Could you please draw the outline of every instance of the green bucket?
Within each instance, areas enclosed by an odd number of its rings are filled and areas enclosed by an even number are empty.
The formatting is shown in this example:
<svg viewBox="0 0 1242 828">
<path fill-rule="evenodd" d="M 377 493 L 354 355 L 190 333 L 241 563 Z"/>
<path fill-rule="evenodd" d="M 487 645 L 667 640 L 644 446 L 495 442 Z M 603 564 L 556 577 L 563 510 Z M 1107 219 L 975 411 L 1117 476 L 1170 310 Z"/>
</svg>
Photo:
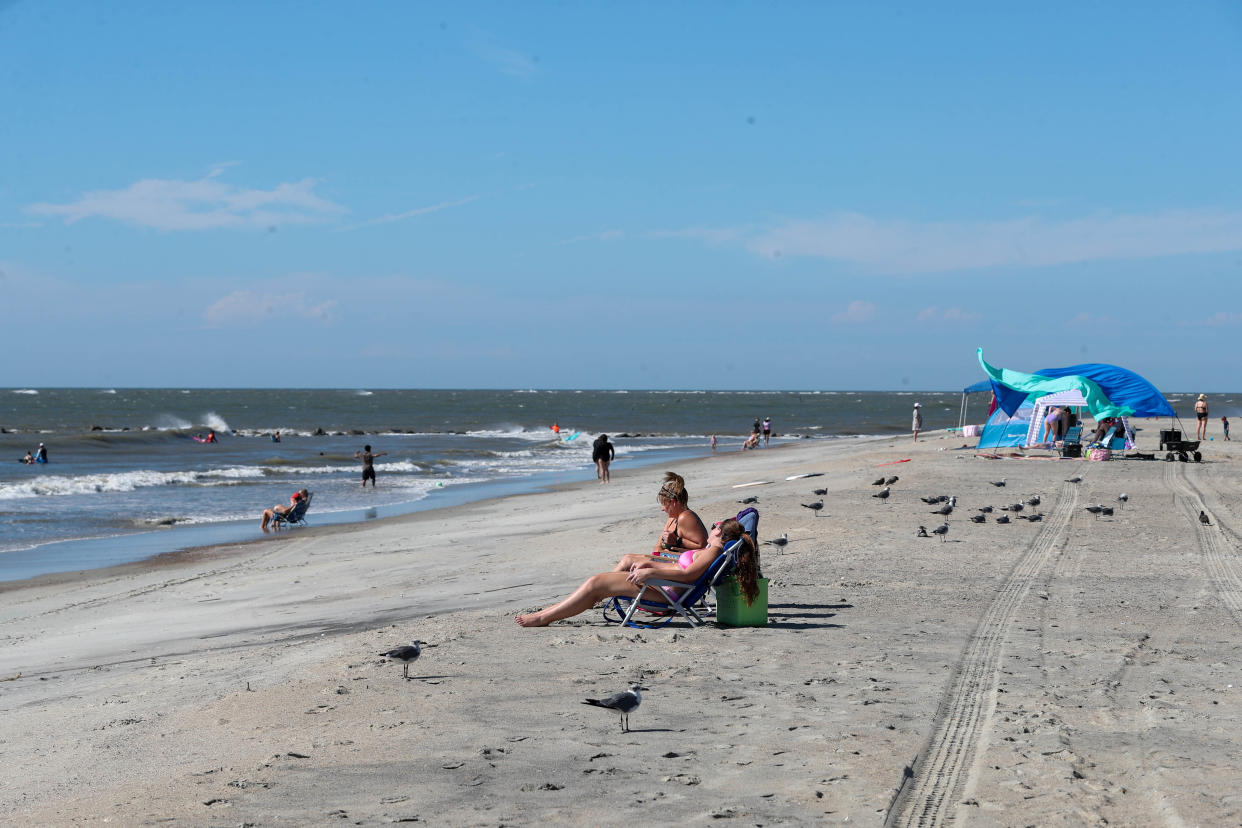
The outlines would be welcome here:
<svg viewBox="0 0 1242 828">
<path fill-rule="evenodd" d="M 766 626 L 768 619 L 768 592 L 769 578 L 758 578 L 759 591 L 751 605 L 747 605 L 736 577 L 730 576 L 716 588 L 717 606 L 716 619 L 720 625 L 735 627 L 749 627 Z"/>
</svg>

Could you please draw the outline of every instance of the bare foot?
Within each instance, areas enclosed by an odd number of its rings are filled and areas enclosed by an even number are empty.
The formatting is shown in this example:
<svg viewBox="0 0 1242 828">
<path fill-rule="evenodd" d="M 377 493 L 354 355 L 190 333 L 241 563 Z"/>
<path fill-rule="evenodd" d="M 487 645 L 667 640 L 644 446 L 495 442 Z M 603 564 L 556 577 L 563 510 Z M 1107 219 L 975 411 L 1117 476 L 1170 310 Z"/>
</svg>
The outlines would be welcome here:
<svg viewBox="0 0 1242 828">
<path fill-rule="evenodd" d="M 515 616 L 515 622 L 521 626 L 526 627 L 546 627 L 551 622 L 543 621 L 540 613 L 532 613 L 534 614 L 521 615 Z"/>
</svg>

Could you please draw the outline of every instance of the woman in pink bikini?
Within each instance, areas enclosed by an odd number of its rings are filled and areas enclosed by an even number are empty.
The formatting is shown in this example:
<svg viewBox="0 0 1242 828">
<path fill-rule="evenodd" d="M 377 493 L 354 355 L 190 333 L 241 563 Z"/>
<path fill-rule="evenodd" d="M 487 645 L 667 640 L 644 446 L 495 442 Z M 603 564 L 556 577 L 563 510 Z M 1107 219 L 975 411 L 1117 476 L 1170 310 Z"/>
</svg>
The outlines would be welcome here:
<svg viewBox="0 0 1242 828">
<path fill-rule="evenodd" d="M 683 551 L 676 562 L 658 562 L 644 556 L 627 572 L 612 571 L 591 576 L 567 598 L 539 612 L 515 616 L 515 621 L 523 627 L 538 627 L 582 613 L 606 598 L 615 597 L 637 597 L 643 590 L 643 586 L 651 577 L 680 581 L 688 586 L 705 573 L 727 544 L 742 537 L 737 572 L 743 593 L 752 599 L 757 592 L 757 550 L 739 522 L 730 518 L 715 526 L 709 534 L 707 545 L 704 549 Z M 645 597 L 654 598 L 653 591 L 647 589 Z"/>
</svg>

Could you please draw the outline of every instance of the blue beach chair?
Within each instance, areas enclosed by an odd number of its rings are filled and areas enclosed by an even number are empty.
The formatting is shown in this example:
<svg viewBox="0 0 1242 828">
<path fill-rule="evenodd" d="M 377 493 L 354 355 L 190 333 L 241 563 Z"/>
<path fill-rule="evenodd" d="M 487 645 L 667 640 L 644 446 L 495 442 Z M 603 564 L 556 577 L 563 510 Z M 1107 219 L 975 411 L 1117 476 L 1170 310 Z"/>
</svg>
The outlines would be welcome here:
<svg viewBox="0 0 1242 828">
<path fill-rule="evenodd" d="M 286 513 L 274 513 L 272 522 L 273 528 L 279 531 L 283 526 L 307 525 L 305 518 L 306 512 L 308 511 L 313 494 L 308 492 L 305 497 L 300 499 L 296 505 Z"/>
</svg>

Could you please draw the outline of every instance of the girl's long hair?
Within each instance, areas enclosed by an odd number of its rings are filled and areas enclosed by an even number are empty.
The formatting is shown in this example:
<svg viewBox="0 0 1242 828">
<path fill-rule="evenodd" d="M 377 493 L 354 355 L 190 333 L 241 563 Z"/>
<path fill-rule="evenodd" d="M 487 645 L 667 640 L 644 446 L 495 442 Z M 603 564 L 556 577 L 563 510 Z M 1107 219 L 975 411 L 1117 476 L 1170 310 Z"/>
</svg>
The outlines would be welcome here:
<svg viewBox="0 0 1242 828">
<path fill-rule="evenodd" d="M 736 519 L 728 519 L 721 523 L 721 539 L 726 545 L 737 539 L 741 538 L 741 544 L 736 557 L 737 562 L 735 572 L 742 594 L 746 601 L 747 606 L 751 606 L 759 593 L 758 578 L 760 577 L 759 570 L 758 551 L 752 539 Z"/>
</svg>

